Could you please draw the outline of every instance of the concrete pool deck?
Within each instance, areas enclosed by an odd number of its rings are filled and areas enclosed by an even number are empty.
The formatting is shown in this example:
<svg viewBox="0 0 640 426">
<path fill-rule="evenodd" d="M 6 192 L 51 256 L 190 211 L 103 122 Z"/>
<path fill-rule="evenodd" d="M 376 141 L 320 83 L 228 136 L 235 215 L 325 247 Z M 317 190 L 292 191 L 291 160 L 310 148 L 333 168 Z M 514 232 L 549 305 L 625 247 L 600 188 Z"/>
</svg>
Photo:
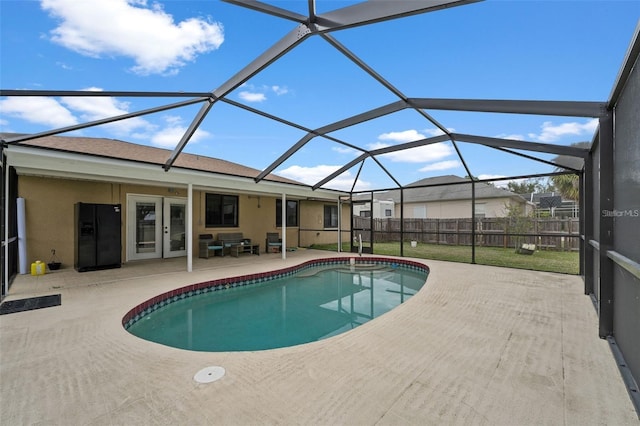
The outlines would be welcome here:
<svg viewBox="0 0 640 426">
<path fill-rule="evenodd" d="M 262 272 L 294 265 L 313 258 L 338 256 L 331 252 L 299 250 L 280 260 L 280 254 L 202 259 L 194 259 L 194 271 L 187 274 L 185 259 L 130 263 L 119 269 L 81 273 L 68 268 L 39 277 L 17 276 L 6 300 L 61 293 L 63 305 L 0 316 L 0 425 L 46 424 L 139 425 L 146 424 L 189 425 L 310 424 L 333 425 L 413 424 L 538 425 L 640 425 L 607 341 L 598 338 L 597 316 L 589 297 L 584 295 L 581 277 L 558 274 L 425 260 L 431 271 L 425 287 L 409 301 L 381 317 L 342 335 L 305 345 L 259 352 L 209 353 L 180 350 L 137 339 L 122 328 L 121 318 L 134 306 L 162 292 L 188 284 L 224 277 Z M 215 383 L 199 384 L 192 379 L 199 370 L 209 366 L 224 366 L 227 375 Z"/>
</svg>

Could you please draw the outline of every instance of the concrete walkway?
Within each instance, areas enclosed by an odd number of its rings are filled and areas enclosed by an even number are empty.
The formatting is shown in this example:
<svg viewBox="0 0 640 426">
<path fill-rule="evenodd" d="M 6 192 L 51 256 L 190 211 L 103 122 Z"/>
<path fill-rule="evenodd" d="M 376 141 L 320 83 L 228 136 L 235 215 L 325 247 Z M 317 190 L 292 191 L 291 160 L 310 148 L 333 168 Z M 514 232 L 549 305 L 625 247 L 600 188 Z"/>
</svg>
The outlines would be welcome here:
<svg viewBox="0 0 640 426">
<path fill-rule="evenodd" d="M 425 260 L 432 270 L 425 287 L 406 303 L 379 318 L 343 335 L 301 346 L 258 352 L 218 353 L 191 352 L 144 341 L 127 333 L 120 324 L 126 311 L 157 294 L 187 284 L 223 277 L 277 269 L 313 258 L 337 254 L 300 249 L 283 260 L 276 254 L 194 260 L 194 272 L 185 273 L 185 259 L 131 263 L 118 270 L 78 273 L 68 268 L 40 277 L 18 276 L 6 300 L 58 293 L 62 294 L 62 306 L 0 316 L 0 425 L 59 425 L 256 425 L 260 424 L 343 425 L 640 425 L 607 342 L 598 338 L 596 313 L 577 276 Z M 198 384 L 192 378 L 202 367 L 223 366 L 227 373 L 219 382 Z"/>
</svg>

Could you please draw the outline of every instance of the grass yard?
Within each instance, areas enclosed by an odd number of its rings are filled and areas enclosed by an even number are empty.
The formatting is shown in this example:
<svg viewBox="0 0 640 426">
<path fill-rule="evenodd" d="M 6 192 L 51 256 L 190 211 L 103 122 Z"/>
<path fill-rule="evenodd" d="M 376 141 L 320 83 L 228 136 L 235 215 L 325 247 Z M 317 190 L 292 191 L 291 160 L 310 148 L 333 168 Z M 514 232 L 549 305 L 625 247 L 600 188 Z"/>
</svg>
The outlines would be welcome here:
<svg viewBox="0 0 640 426">
<path fill-rule="evenodd" d="M 476 247 L 476 263 L 478 264 L 552 272 L 578 275 L 579 271 L 579 252 L 549 251 L 537 251 L 531 255 L 516 254 L 514 248 Z M 471 246 L 455 246 L 418 243 L 417 247 L 411 247 L 409 243 L 404 243 L 404 256 L 419 258 L 458 262 L 471 263 Z M 400 243 L 375 243 L 374 248 L 374 254 L 400 256 Z M 315 245 L 311 248 L 337 251 L 337 244 L 328 244 L 326 245 Z M 343 244 L 343 251 L 350 251 L 350 244 Z"/>
</svg>

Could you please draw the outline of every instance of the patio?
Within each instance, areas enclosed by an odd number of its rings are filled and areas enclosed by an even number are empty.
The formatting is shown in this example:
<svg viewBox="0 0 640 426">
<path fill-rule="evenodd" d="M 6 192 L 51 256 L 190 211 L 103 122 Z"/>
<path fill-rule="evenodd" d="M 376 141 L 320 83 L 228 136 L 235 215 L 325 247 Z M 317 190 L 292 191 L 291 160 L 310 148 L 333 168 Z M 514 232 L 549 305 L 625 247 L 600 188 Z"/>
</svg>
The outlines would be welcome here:
<svg viewBox="0 0 640 426">
<path fill-rule="evenodd" d="M 194 259 L 193 272 L 187 274 L 184 258 L 147 262 L 130 262 L 119 269 L 81 273 L 68 268 L 39 277 L 17 276 L 7 300 L 61 293 L 62 306 L 0 316 L 2 343 L 0 374 L 1 424 L 476 424 L 496 425 L 555 424 L 638 424 L 638 419 L 606 340 L 597 337 L 598 318 L 581 278 L 577 276 L 425 260 L 432 270 L 425 287 L 404 305 L 348 333 L 307 345 L 260 352 L 220 353 L 189 352 L 143 341 L 124 331 L 120 320 L 130 308 L 159 293 L 191 283 L 223 277 L 277 269 L 319 257 L 334 257 L 336 253 L 300 249 L 281 260 L 280 254 L 202 259 Z M 202 367 L 222 365 L 227 373 L 220 381 L 198 385 L 192 378 Z"/>
</svg>

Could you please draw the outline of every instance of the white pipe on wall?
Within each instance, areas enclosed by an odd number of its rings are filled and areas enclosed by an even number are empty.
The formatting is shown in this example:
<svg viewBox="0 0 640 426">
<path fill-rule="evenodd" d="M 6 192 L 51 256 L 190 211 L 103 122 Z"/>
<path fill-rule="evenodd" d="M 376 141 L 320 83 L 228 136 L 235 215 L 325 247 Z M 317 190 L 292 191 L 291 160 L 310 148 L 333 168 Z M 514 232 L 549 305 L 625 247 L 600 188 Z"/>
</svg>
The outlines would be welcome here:
<svg viewBox="0 0 640 426">
<path fill-rule="evenodd" d="M 8 227 L 9 219 L 9 169 L 8 165 L 3 171 L 5 179 L 5 194 L 4 217 L 5 231 L 3 241 L 4 239 L 5 244 L 2 248 L 4 251 L 4 282 L 2 283 L 4 286 L 4 295 L 7 296 L 9 289 L 9 225 Z M 0 160 L 4 160 L 5 152 L 2 153 L 3 158 Z"/>
<path fill-rule="evenodd" d="M 193 251 L 192 244 L 193 222 L 193 184 L 189 182 L 187 193 L 187 205 L 186 220 L 187 228 L 185 234 L 185 242 L 187 250 L 187 271 L 192 273 L 193 267 Z"/>
<path fill-rule="evenodd" d="M 27 261 L 26 232 L 26 219 L 25 198 L 17 198 L 17 214 L 18 248 L 19 272 L 21 274 L 27 274 Z"/>
<path fill-rule="evenodd" d="M 338 241 L 338 250 L 336 251 L 341 252 L 342 250 L 342 245 L 341 224 L 341 202 L 339 198 L 337 202 L 338 212 L 337 222 L 338 228 L 338 233 L 337 237 Z"/>
<path fill-rule="evenodd" d="M 282 231 L 281 259 L 286 259 L 286 235 L 287 225 L 286 216 L 287 206 L 286 204 L 287 200 L 286 195 L 283 191 L 282 196 L 281 209 L 281 215 L 282 219 L 281 221 Z"/>
</svg>

